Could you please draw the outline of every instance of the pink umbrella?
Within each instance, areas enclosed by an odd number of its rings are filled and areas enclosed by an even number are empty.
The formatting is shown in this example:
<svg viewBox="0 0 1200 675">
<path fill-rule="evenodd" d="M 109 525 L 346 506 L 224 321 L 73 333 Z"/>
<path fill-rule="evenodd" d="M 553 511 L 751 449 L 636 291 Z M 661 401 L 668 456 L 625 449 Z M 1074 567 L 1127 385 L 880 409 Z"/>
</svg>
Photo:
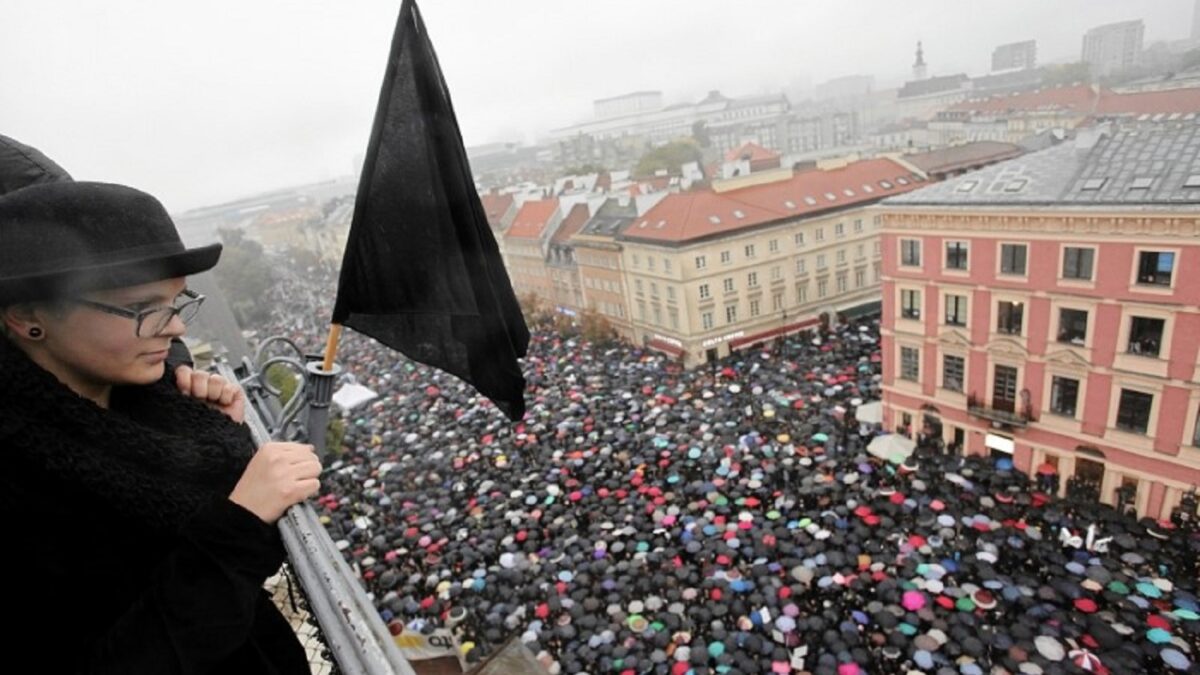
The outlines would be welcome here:
<svg viewBox="0 0 1200 675">
<path fill-rule="evenodd" d="M 909 611 L 918 611 L 926 605 L 926 600 L 923 594 L 917 591 L 910 590 L 905 592 L 902 597 L 902 606 Z"/>
</svg>

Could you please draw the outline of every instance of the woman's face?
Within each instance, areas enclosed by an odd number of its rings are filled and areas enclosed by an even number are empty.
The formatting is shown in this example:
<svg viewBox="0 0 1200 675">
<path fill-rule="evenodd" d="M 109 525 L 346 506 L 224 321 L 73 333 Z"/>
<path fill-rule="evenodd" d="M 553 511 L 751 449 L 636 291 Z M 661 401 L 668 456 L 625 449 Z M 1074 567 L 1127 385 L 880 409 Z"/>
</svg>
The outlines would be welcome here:
<svg viewBox="0 0 1200 675">
<path fill-rule="evenodd" d="M 160 335 L 150 336 L 149 326 L 142 329 L 147 338 L 136 335 L 137 320 L 108 313 L 96 308 L 68 301 L 61 312 L 41 312 L 45 335 L 39 346 L 45 356 L 53 362 L 55 371 L 87 386 L 104 386 L 153 383 L 163 376 L 165 362 L 171 339 L 184 333 L 184 322 L 174 316 Z M 181 277 L 141 285 L 84 294 L 83 299 L 135 311 L 171 305 L 184 289 L 187 281 Z"/>
</svg>

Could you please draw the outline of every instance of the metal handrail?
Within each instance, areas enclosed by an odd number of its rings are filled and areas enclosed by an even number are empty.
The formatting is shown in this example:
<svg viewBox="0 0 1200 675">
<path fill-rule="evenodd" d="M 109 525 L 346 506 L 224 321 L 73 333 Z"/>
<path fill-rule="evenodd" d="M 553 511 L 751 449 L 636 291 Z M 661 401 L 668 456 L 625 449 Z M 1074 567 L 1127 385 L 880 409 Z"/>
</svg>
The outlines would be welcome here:
<svg viewBox="0 0 1200 675">
<path fill-rule="evenodd" d="M 300 503 L 288 509 L 278 523 L 289 560 L 303 589 L 313 615 L 321 627 L 324 639 L 341 671 L 349 675 L 415 675 L 415 671 L 402 654 L 365 591 L 322 525 L 310 503 Z M 253 405 L 247 407 L 246 421 L 257 447 L 274 440 L 260 412 L 261 399 L 250 398 Z M 216 363 L 217 372 L 231 381 L 239 379 L 228 363 Z M 268 411 L 268 418 L 283 421 L 277 433 L 285 433 L 293 416 L 276 416 Z M 301 398 L 303 393 L 298 387 L 295 399 Z M 257 372 L 242 381 L 257 377 Z"/>
</svg>

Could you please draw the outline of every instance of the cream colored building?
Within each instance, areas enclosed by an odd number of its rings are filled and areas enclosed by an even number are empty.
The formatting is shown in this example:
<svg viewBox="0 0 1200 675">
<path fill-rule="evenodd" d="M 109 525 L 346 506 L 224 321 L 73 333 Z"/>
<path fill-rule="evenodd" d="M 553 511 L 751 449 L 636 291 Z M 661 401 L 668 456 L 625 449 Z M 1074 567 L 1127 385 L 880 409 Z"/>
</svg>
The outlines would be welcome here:
<svg viewBox="0 0 1200 675">
<path fill-rule="evenodd" d="M 925 180 L 908 167 L 889 159 L 875 159 L 794 173 L 789 169 L 763 172 L 717 185 L 710 190 L 670 195 L 624 229 L 618 237 L 626 280 L 626 301 L 635 341 L 683 359 L 689 365 L 711 361 L 736 350 L 761 344 L 818 324 L 823 314 L 831 318 L 878 303 L 880 274 L 879 222 L 873 205 L 882 198 L 912 189 Z"/>
</svg>

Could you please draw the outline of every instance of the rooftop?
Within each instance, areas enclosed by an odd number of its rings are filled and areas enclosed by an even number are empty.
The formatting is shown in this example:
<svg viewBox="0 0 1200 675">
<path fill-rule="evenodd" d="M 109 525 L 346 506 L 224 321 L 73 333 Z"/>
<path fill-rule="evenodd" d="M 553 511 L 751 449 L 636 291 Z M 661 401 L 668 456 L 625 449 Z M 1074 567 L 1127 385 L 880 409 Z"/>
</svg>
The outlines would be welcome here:
<svg viewBox="0 0 1200 675">
<path fill-rule="evenodd" d="M 619 239 L 675 245 L 723 235 L 784 219 L 810 217 L 855 206 L 860 206 L 913 189 L 925 179 L 891 159 L 871 159 L 852 163 L 842 168 L 827 170 L 813 169 L 798 173 L 788 179 L 717 193 L 711 189 L 671 194 L 625 228 Z"/>
<path fill-rule="evenodd" d="M 1155 205 L 1200 204 L 1200 116 L 1189 114 L 1166 121 L 1146 121 L 1107 125 L 1085 130 L 1076 139 L 991 166 L 887 200 L 888 206 L 1046 204 L 1076 204 Z"/>
<path fill-rule="evenodd" d="M 1020 146 L 1009 143 L 993 141 L 977 141 L 908 155 L 903 158 L 907 162 L 930 174 L 942 173 L 976 165 L 980 163 L 1000 161 L 1021 155 L 1023 151 Z"/>
<path fill-rule="evenodd" d="M 552 197 L 551 199 L 526 201 L 521 207 L 508 231 L 506 236 L 510 238 L 519 238 L 536 239 L 541 236 L 545 227 L 554 214 L 558 207 L 558 200 Z"/>
</svg>

